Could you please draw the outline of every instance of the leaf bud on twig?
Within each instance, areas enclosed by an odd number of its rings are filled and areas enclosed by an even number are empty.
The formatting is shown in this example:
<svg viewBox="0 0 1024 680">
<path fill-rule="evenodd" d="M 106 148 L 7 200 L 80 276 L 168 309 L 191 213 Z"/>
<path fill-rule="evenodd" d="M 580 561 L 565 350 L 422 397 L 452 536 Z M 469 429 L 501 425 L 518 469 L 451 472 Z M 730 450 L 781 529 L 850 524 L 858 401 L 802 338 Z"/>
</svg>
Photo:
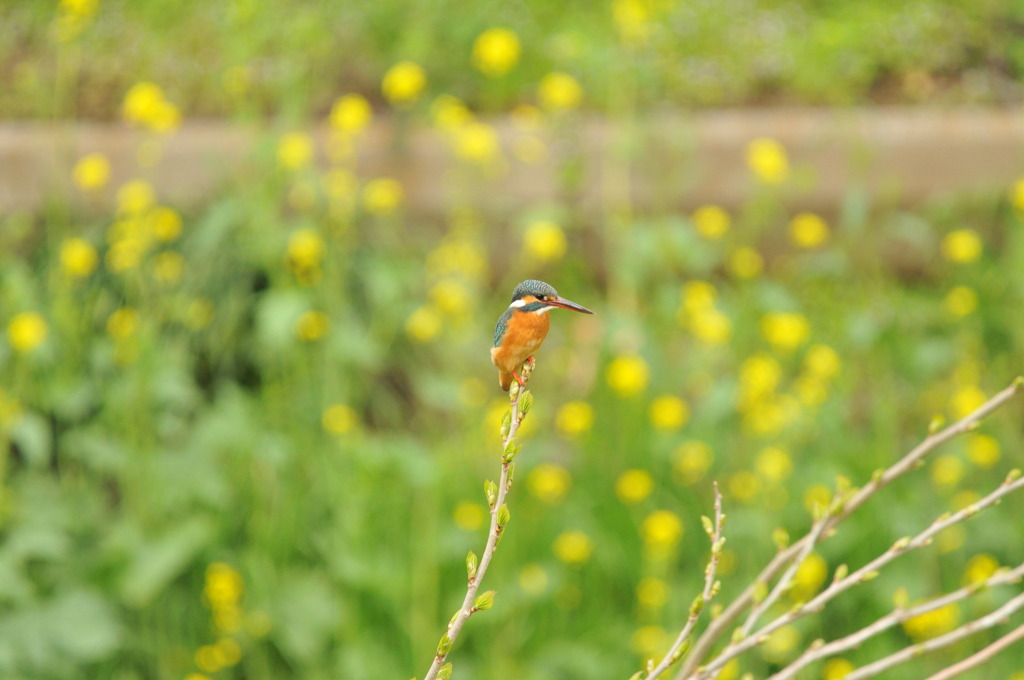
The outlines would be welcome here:
<svg viewBox="0 0 1024 680">
<path fill-rule="evenodd" d="M 493 607 L 494 599 L 496 591 L 492 590 L 489 590 L 478 596 L 475 601 L 473 606 L 473 610 L 478 611 L 483 611 L 491 609 Z"/>
<path fill-rule="evenodd" d="M 531 391 L 525 390 L 521 396 L 519 402 L 519 406 L 520 420 L 531 409 L 534 403 L 534 397 Z"/>
<path fill-rule="evenodd" d="M 774 530 L 772 534 L 772 539 L 778 551 L 781 551 L 788 547 L 790 540 L 789 532 L 780 527 Z"/>
<path fill-rule="evenodd" d="M 442 666 L 439 670 L 436 676 L 438 680 L 449 680 L 451 677 L 453 669 L 453 664 L 450 662 Z"/>
<path fill-rule="evenodd" d="M 507 504 L 503 504 L 497 511 L 497 520 L 499 528 L 503 528 L 509 522 L 510 518 L 510 511 Z"/>
<path fill-rule="evenodd" d="M 452 643 L 451 639 L 447 633 L 445 633 L 440 640 L 437 646 L 436 653 L 437 656 L 442 658 L 448 654 L 452 647 Z"/>
<path fill-rule="evenodd" d="M 467 575 L 470 582 L 474 580 L 476 576 L 479 563 L 477 556 L 471 549 L 466 558 Z"/>
<path fill-rule="evenodd" d="M 484 488 L 489 507 L 493 508 L 496 502 L 497 496 L 497 486 L 492 480 L 485 480 Z"/>
</svg>

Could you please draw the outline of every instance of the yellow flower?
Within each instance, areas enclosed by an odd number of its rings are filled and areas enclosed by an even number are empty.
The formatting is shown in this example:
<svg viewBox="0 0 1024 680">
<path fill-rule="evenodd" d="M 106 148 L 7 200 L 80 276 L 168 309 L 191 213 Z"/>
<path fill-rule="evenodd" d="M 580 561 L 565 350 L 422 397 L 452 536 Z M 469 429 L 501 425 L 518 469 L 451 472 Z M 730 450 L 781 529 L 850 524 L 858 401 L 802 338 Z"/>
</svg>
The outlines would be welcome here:
<svg viewBox="0 0 1024 680">
<path fill-rule="evenodd" d="M 641 534 L 646 545 L 657 551 L 667 550 L 675 546 L 682 538 L 684 534 L 684 527 L 679 517 L 670 511 L 666 510 L 658 510 L 648 515 L 641 524 Z"/>
<path fill-rule="evenodd" d="M 176 107 L 165 99 L 163 92 L 155 83 L 143 81 L 132 86 L 126 94 L 122 109 L 123 117 L 129 122 L 139 124 L 157 132 L 168 132 L 178 127 L 180 123 L 180 113 Z"/>
<path fill-rule="evenodd" d="M 330 321 L 328 316 L 323 311 L 313 310 L 302 313 L 296 321 L 295 330 L 298 337 L 305 342 L 309 342 L 317 340 L 324 336 L 328 331 L 330 327 Z"/>
<path fill-rule="evenodd" d="M 538 92 L 540 104 L 546 109 L 554 111 L 564 111 L 577 108 L 582 100 L 583 92 L 579 83 L 570 75 L 560 72 L 554 72 L 545 76 L 541 81 L 538 88 Z"/>
<path fill-rule="evenodd" d="M 728 266 L 729 270 L 736 278 L 743 279 L 751 279 L 756 277 L 762 272 L 764 263 L 763 258 L 755 249 L 747 247 L 741 247 L 732 253 L 729 259 Z"/>
<path fill-rule="evenodd" d="M 91 153 L 79 159 L 73 170 L 73 182 L 83 191 L 95 191 L 103 188 L 109 180 L 110 172 L 110 162 L 103 153 Z"/>
<path fill-rule="evenodd" d="M 760 475 L 773 482 L 780 482 L 789 477 L 793 470 L 792 460 L 788 453 L 781 448 L 772 446 L 762 449 L 758 454 L 756 460 L 756 469 Z"/>
<path fill-rule="evenodd" d="M 822 484 L 814 484 L 805 491 L 803 498 L 803 502 L 806 509 L 813 515 L 819 510 L 827 509 L 831 503 L 833 495 L 831 490 L 826 486 Z"/>
<path fill-rule="evenodd" d="M 828 240 L 829 234 L 828 227 L 824 220 L 816 214 L 805 212 L 792 217 L 789 227 L 789 232 L 792 242 L 799 247 L 806 249 L 813 249 L 821 247 Z"/>
<path fill-rule="evenodd" d="M 800 633 L 796 627 L 791 625 L 786 625 L 774 631 L 765 642 L 762 647 L 762 654 L 764 658 L 774 663 L 782 663 L 789 659 L 794 651 L 801 641 Z"/>
<path fill-rule="evenodd" d="M 1024 211 L 1024 178 L 1021 178 L 1014 183 L 1011 192 L 1011 201 L 1014 207 L 1019 211 Z"/>
<path fill-rule="evenodd" d="M 807 601 L 816 595 L 826 579 L 829 571 L 827 563 L 823 557 L 816 553 L 810 553 L 807 557 L 799 566 L 794 576 L 794 586 L 789 590 L 790 597 L 796 601 Z"/>
<path fill-rule="evenodd" d="M 394 179 L 386 178 L 378 178 L 367 183 L 363 192 L 363 201 L 367 211 L 373 215 L 384 216 L 393 214 L 402 203 L 404 194 L 401 184 Z"/>
<path fill-rule="evenodd" d="M 938 533 L 935 538 L 936 549 L 941 553 L 950 553 L 960 550 L 963 546 L 967 537 L 967 531 L 963 525 L 953 525 Z"/>
<path fill-rule="evenodd" d="M 122 307 L 112 313 L 108 318 L 106 329 L 107 333 L 113 338 L 118 339 L 123 339 L 134 335 L 138 328 L 139 322 L 139 316 L 137 310 L 131 307 Z"/>
<path fill-rule="evenodd" d="M 341 435 L 352 431 L 356 426 L 358 422 L 358 415 L 352 407 L 346 404 L 337 403 L 328 406 L 323 411 L 321 420 L 324 430 L 333 435 Z"/>
<path fill-rule="evenodd" d="M 714 286 L 709 282 L 698 280 L 693 280 L 685 283 L 682 288 L 682 308 L 687 314 L 692 315 L 713 308 L 717 296 L 717 292 Z"/>
<path fill-rule="evenodd" d="M 793 385 L 793 392 L 804 406 L 813 407 L 821 404 L 828 398 L 828 389 L 826 384 L 821 378 L 812 375 L 810 376 L 802 376 L 795 381 Z"/>
<path fill-rule="evenodd" d="M 749 503 L 761 492 L 761 482 L 754 474 L 746 470 L 739 470 L 731 475 L 728 480 L 729 491 L 734 498 L 743 503 Z"/>
<path fill-rule="evenodd" d="M 967 445 L 967 453 L 969 460 L 977 466 L 984 469 L 988 469 L 994 466 L 1000 460 L 1000 446 L 998 440 L 988 435 L 982 434 L 972 434 L 968 440 Z"/>
<path fill-rule="evenodd" d="M 306 278 L 318 274 L 320 266 L 325 250 L 325 243 L 323 238 L 317 230 L 310 228 L 305 228 L 294 231 L 289 238 L 286 253 L 286 262 L 295 274 L 301 278 Z"/>
<path fill-rule="evenodd" d="M 333 105 L 329 117 L 329 122 L 333 130 L 348 135 L 355 135 L 364 130 L 370 123 L 372 119 L 372 110 L 366 99 L 357 94 L 348 94 L 337 99 Z"/>
<path fill-rule="evenodd" d="M 616 481 L 616 493 L 621 502 L 628 504 L 636 504 L 648 497 L 653 489 L 653 479 L 649 473 L 641 469 L 633 469 L 623 472 Z"/>
<path fill-rule="evenodd" d="M 631 638 L 632 649 L 643 658 L 660 658 L 667 652 L 672 643 L 672 639 L 669 634 L 663 627 L 656 625 L 647 625 L 639 628 L 634 632 Z"/>
<path fill-rule="evenodd" d="M 425 343 L 429 342 L 435 338 L 442 330 L 442 321 L 440 316 L 433 308 L 424 306 L 416 309 L 409 317 L 406 322 L 405 329 L 408 336 L 416 342 Z"/>
<path fill-rule="evenodd" d="M 528 595 L 535 597 L 542 595 L 548 588 L 550 579 L 545 569 L 540 565 L 536 563 L 528 563 L 520 570 L 519 577 L 519 585 L 522 591 Z"/>
<path fill-rule="evenodd" d="M 963 286 L 956 286 L 950 290 L 944 299 L 943 303 L 947 311 L 954 316 L 961 317 L 968 315 L 976 309 L 978 301 L 977 295 L 971 287 Z"/>
<path fill-rule="evenodd" d="M 974 385 L 965 385 L 957 390 L 954 394 L 951 401 L 951 408 L 955 417 L 959 419 L 967 416 L 983 404 L 986 399 L 985 394 L 981 389 Z"/>
<path fill-rule="evenodd" d="M 805 343 L 810 333 L 809 323 L 805 317 L 796 313 L 770 313 L 763 316 L 761 320 L 761 329 L 765 339 L 779 351 L 791 351 Z"/>
<path fill-rule="evenodd" d="M 98 255 L 96 249 L 86 240 L 79 238 L 71 238 L 64 241 L 61 245 L 59 258 L 63 272 L 68 276 L 74 278 L 79 278 L 87 276 L 94 271 L 98 263 Z"/>
<path fill-rule="evenodd" d="M 706 443 L 695 440 L 690 440 L 680 445 L 674 453 L 673 458 L 674 468 L 685 484 L 693 484 L 703 479 L 713 462 L 713 454 L 711 449 Z"/>
<path fill-rule="evenodd" d="M 616 0 L 613 4 L 613 18 L 622 40 L 626 44 L 638 44 L 643 42 L 648 38 L 651 16 L 648 4 L 641 0 Z"/>
<path fill-rule="evenodd" d="M 244 583 L 240 574 L 234 567 L 222 562 L 216 562 L 209 565 L 205 574 L 205 583 L 203 593 L 204 598 L 211 609 L 215 609 L 236 605 L 244 593 Z"/>
<path fill-rule="evenodd" d="M 483 525 L 486 514 L 487 514 L 481 504 L 475 502 L 465 501 L 461 501 L 455 508 L 453 512 L 453 519 L 456 525 L 461 529 L 465 531 L 473 531 L 478 529 Z"/>
<path fill-rule="evenodd" d="M 606 371 L 606 378 L 609 385 L 620 397 L 630 397 L 641 393 L 646 387 L 648 381 L 649 371 L 646 361 L 641 357 L 634 355 L 622 355 L 612 360 Z"/>
<path fill-rule="evenodd" d="M 208 675 L 201 673 L 190 673 L 185 676 L 185 680 L 210 680 L 210 677 Z"/>
<path fill-rule="evenodd" d="M 594 419 L 593 408 L 585 401 L 570 401 L 563 405 L 556 417 L 556 426 L 563 435 L 573 437 L 588 431 L 592 426 Z"/>
<path fill-rule="evenodd" d="M 149 216 L 150 225 L 154 236 L 161 241 L 166 242 L 172 242 L 179 238 L 182 230 L 182 220 L 180 215 L 173 209 L 166 207 L 156 207 Z"/>
<path fill-rule="evenodd" d="M 741 391 L 746 395 L 754 397 L 766 394 L 775 390 L 782 377 L 782 367 L 772 356 L 762 353 L 758 353 L 745 360 L 740 367 L 740 383 Z"/>
<path fill-rule="evenodd" d="M 577 566 L 583 564 L 590 558 L 593 548 L 593 542 L 587 534 L 581 531 L 568 531 L 560 534 L 554 541 L 553 549 L 556 557 L 561 561 L 571 566 Z"/>
<path fill-rule="evenodd" d="M 951 454 L 945 454 L 935 459 L 931 467 L 931 476 L 934 483 L 941 486 L 950 486 L 956 484 L 962 479 L 964 472 L 964 467 L 960 459 Z"/>
<path fill-rule="evenodd" d="M 716 309 L 712 308 L 694 314 L 690 323 L 690 328 L 693 336 L 704 344 L 714 346 L 726 343 L 730 339 L 732 323 L 728 316 Z"/>
<path fill-rule="evenodd" d="M 716 205 L 707 205 L 699 208 L 694 212 L 692 218 L 696 230 L 703 238 L 715 240 L 719 239 L 728 231 L 730 224 L 730 216 L 725 210 Z"/>
<path fill-rule="evenodd" d="M 821 344 L 815 344 L 809 348 L 804 358 L 804 364 L 808 372 L 814 376 L 823 379 L 829 379 L 835 376 L 839 371 L 841 365 L 841 361 L 838 354 L 834 349 L 827 345 Z"/>
<path fill-rule="evenodd" d="M 153 270 L 153 274 L 156 279 L 165 283 L 172 284 L 179 282 L 183 275 L 185 267 L 185 259 L 180 253 L 172 251 L 167 251 L 159 254 L 154 257 L 152 262 Z"/>
<path fill-rule="evenodd" d="M 563 500 L 571 485 L 571 476 L 568 470 L 561 466 L 544 462 L 536 468 L 527 476 L 527 486 L 530 492 L 540 500 L 549 505 L 556 505 Z"/>
<path fill-rule="evenodd" d="M 855 670 L 855 666 L 849 661 L 843 658 L 834 658 L 828 660 L 824 665 L 822 673 L 822 680 L 841 680 Z"/>
<path fill-rule="evenodd" d="M 760 182 L 771 185 L 780 184 L 789 176 L 789 163 L 785 149 L 778 141 L 768 138 L 756 138 L 747 145 L 747 164 Z"/>
<path fill-rule="evenodd" d="M 951 231 L 943 238 L 941 246 L 943 254 L 947 260 L 959 264 L 970 263 L 979 259 L 982 251 L 982 242 L 976 231 L 967 228 Z"/>
<path fill-rule="evenodd" d="M 520 52 L 520 43 L 516 34 L 511 30 L 504 28 L 490 28 L 479 35 L 473 44 L 472 60 L 475 67 L 487 76 L 494 77 L 505 74 L 514 67 L 518 60 Z"/>
<path fill-rule="evenodd" d="M 643 606 L 649 609 L 659 609 L 667 602 L 668 596 L 668 587 L 665 581 L 661 579 L 653 577 L 645 577 L 637 584 L 636 594 L 638 602 Z"/>
<path fill-rule="evenodd" d="M 461 100 L 451 95 L 445 94 L 436 97 L 431 106 L 431 112 L 435 125 L 445 131 L 454 132 L 472 120 L 473 115 Z"/>
<path fill-rule="evenodd" d="M 485 123 L 473 122 L 468 122 L 455 129 L 455 149 L 458 157 L 471 162 L 486 164 L 494 161 L 500 155 L 500 146 L 498 137 L 493 128 Z"/>
<path fill-rule="evenodd" d="M 385 97 L 394 105 L 400 107 L 409 106 L 417 100 L 426 85 L 426 76 L 422 68 L 417 63 L 410 61 L 403 61 L 394 65 L 385 73 L 382 83 L 382 91 Z"/>
<path fill-rule="evenodd" d="M 902 626 L 908 635 L 915 640 L 920 642 L 949 632 L 958 626 L 960 621 L 960 608 L 955 602 L 943 607 L 927 612 L 903 622 Z"/>
<path fill-rule="evenodd" d="M 991 555 L 983 553 L 972 556 L 966 565 L 962 580 L 964 586 L 982 582 L 993 576 L 1000 566 L 998 560 Z"/>
<path fill-rule="evenodd" d="M 553 222 L 545 220 L 537 220 L 528 225 L 524 234 L 524 247 L 529 254 L 536 259 L 544 262 L 560 260 L 567 250 L 567 239 L 561 227 Z"/>
<path fill-rule="evenodd" d="M 653 401 L 649 410 L 649 415 L 652 425 L 657 429 L 667 431 L 679 430 L 689 419 L 690 414 L 689 408 L 685 401 L 675 396 L 669 395 L 663 395 Z"/>
<path fill-rule="evenodd" d="M 42 316 L 34 312 L 23 312 L 16 315 L 9 321 L 7 330 L 9 343 L 14 350 L 21 352 L 31 352 L 40 346 L 46 339 L 48 332 L 48 326 Z"/>
<path fill-rule="evenodd" d="M 277 155 L 280 166 L 287 170 L 294 171 L 307 166 L 313 157 L 314 149 L 313 140 L 308 134 L 300 132 L 293 132 L 283 135 L 279 140 L 277 148 Z"/>
<path fill-rule="evenodd" d="M 148 183 L 142 180 L 134 180 L 126 183 L 118 189 L 117 196 L 118 213 L 122 215 L 137 216 L 147 211 L 155 205 L 155 193 L 153 187 Z"/>
</svg>

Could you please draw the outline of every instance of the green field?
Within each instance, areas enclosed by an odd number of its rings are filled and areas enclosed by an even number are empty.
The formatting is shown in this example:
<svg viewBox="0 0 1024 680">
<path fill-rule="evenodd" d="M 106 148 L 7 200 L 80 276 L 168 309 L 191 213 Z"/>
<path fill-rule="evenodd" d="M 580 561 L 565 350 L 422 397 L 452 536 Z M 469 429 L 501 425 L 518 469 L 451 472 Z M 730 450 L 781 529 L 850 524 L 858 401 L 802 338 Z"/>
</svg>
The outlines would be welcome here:
<svg viewBox="0 0 1024 680">
<path fill-rule="evenodd" d="M 536 400 L 521 433 L 507 528 L 483 587 L 497 591 L 494 608 L 472 616 L 450 657 L 457 678 L 626 679 L 669 645 L 701 588 L 708 547 L 699 516 L 712 514 L 712 481 L 720 483 L 728 517 L 719 602 L 736 597 L 774 553 L 778 527 L 799 538 L 838 485 L 863 485 L 928 434 L 929 422 L 959 420 L 1024 372 L 1024 182 L 910 206 L 853 190 L 827 213 L 810 212 L 812 178 L 826 168 L 796 167 L 778 142 L 759 138 L 747 150 L 748 197 L 738 206 L 637 206 L 610 184 L 599 207 L 581 201 L 582 118 L 597 113 L 628 130 L 650 110 L 683 104 L 866 103 L 900 82 L 895 100 L 995 101 L 1018 88 L 1024 53 L 1001 33 L 1020 10 L 1011 2 L 829 4 L 617 2 L 596 13 L 590 3 L 461 6 L 447 2 L 366 4 L 151 3 L 69 1 L 5 7 L 0 58 L 13 86 L 0 92 L 0 114 L 9 118 L 118 118 L 149 133 L 111 211 L 91 201 L 109 185 L 109 161 L 100 153 L 67 164 L 85 208 L 54 200 L 33 213 L 0 213 L 0 675 L 14 678 L 221 679 L 422 677 L 465 590 L 465 553 L 483 549 L 489 518 L 483 482 L 499 475 L 501 419 L 509 404 L 488 357 L 495 325 L 516 282 L 538 277 L 597 313 L 586 317 L 556 310 L 529 387 Z M 841 563 L 855 569 L 948 510 L 966 507 L 998 486 L 1024 453 L 1020 397 L 874 498 L 806 561 L 776 614 L 814 596 Z M 903 603 L 933 597 L 1021 563 L 1021 498 L 1011 496 L 835 600 L 824 613 L 786 627 L 719 677 L 768 677 L 819 637 L 848 635 Z M 200 206 L 169 205 L 149 179 L 165 142 L 187 117 L 287 120 L 290 133 L 268 124 L 249 169 Z M 430 128 L 449 142 L 444 219 L 418 212 L 401 180 L 367 175 L 356 155 L 371 118 L 397 120 L 396 150 L 409 131 Z M 999 587 L 896 628 L 802 677 L 839 680 L 846 671 L 985 615 L 1020 589 Z M 557 201 L 493 209 L 508 167 L 542 162 L 559 158 Z M 927 677 L 1020 625 L 1012 622 L 915 660 L 888 677 Z M 963 677 L 1021 679 L 1014 650 Z M 504 143 L 479 113 L 511 114 L 516 141 Z M 628 149 L 612 148 L 605 161 L 611 177 L 627 176 Z M 976 73 L 1010 86 L 978 94 Z M 717 68 L 675 69 L 680 60 L 713 60 Z M 327 123 L 322 149 L 309 131 Z M 920 38 L 894 41 L 898 27 Z M 769 56 L 788 66 L 765 72 Z M 685 26 L 701 39 L 677 40 Z"/>
</svg>

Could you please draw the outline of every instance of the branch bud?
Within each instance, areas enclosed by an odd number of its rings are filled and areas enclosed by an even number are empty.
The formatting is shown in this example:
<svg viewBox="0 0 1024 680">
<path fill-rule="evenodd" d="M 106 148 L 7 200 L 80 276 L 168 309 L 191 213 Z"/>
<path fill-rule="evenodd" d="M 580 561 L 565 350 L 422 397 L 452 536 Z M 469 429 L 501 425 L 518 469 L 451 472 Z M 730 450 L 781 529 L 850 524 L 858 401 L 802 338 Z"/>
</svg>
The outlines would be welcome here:
<svg viewBox="0 0 1024 680">
<path fill-rule="evenodd" d="M 788 547 L 790 541 L 790 537 L 787 531 L 780 527 L 774 530 L 772 534 L 772 539 L 778 551 L 781 551 Z"/>
<path fill-rule="evenodd" d="M 477 555 L 471 550 L 470 550 L 466 558 L 466 563 L 468 579 L 471 583 L 476 577 L 479 563 Z"/>
<path fill-rule="evenodd" d="M 510 511 L 507 504 L 503 504 L 497 511 L 497 522 L 499 528 L 503 528 L 509 522 L 510 518 Z"/>
<path fill-rule="evenodd" d="M 442 658 L 446 656 L 450 651 L 453 644 L 448 634 L 446 632 L 440 640 L 437 646 L 436 652 L 436 656 Z"/>
<path fill-rule="evenodd" d="M 473 608 L 474 611 L 484 611 L 492 608 L 496 591 L 492 590 L 489 590 L 477 597 L 474 603 Z"/>
<path fill-rule="evenodd" d="M 644 671 L 638 671 L 631 676 L 630 676 L 629 680 L 643 680 L 644 675 Z"/>
<path fill-rule="evenodd" d="M 768 588 L 768 584 L 762 581 L 759 581 L 754 584 L 752 594 L 753 600 L 755 604 L 760 604 L 767 596 L 769 591 Z"/>
<path fill-rule="evenodd" d="M 513 381 L 510 387 L 509 395 L 510 397 L 510 401 L 513 402 L 518 398 L 520 391 L 520 386 L 517 381 Z"/>
<path fill-rule="evenodd" d="M 936 414 L 931 420 L 928 427 L 928 431 L 929 435 L 933 435 L 940 431 L 945 424 L 945 417 L 941 414 Z"/>
<path fill-rule="evenodd" d="M 901 552 L 907 549 L 910 544 L 911 540 L 909 536 L 904 536 L 896 541 L 890 549 L 897 552 Z"/>
<path fill-rule="evenodd" d="M 1014 379 L 1012 385 L 1013 389 L 1018 391 L 1024 388 L 1024 376 L 1019 376 Z"/>
<path fill-rule="evenodd" d="M 670 659 L 670 663 L 673 664 L 682 659 L 688 652 L 691 646 L 691 639 L 687 638 L 672 655 Z"/>
<path fill-rule="evenodd" d="M 534 403 L 534 398 L 531 391 L 527 390 L 521 396 L 519 402 L 519 408 L 520 418 L 524 417 L 532 407 Z"/>
<path fill-rule="evenodd" d="M 453 669 L 452 663 L 450 662 L 442 666 L 439 670 L 436 676 L 437 680 L 449 680 L 451 677 Z"/>
<path fill-rule="evenodd" d="M 873 571 L 868 571 L 861 575 L 860 579 L 860 583 L 865 583 L 873 580 L 878 577 L 879 573 L 876 569 Z"/>
<path fill-rule="evenodd" d="M 504 413 L 500 430 L 500 434 L 502 438 L 505 438 L 508 434 L 510 430 L 511 420 L 511 410 Z"/>
<path fill-rule="evenodd" d="M 515 467 L 515 463 L 510 463 L 508 466 L 508 470 L 506 488 L 506 492 L 510 488 L 514 477 Z"/>
<path fill-rule="evenodd" d="M 709 517 L 702 515 L 701 520 L 702 526 L 705 532 L 709 537 L 713 537 L 714 533 L 714 525 L 712 521 Z"/>
<path fill-rule="evenodd" d="M 834 573 L 833 581 L 838 582 L 844 580 L 848 576 L 849 570 L 848 565 L 844 563 L 839 565 L 836 569 Z"/>
<path fill-rule="evenodd" d="M 1022 472 L 1020 468 L 1014 468 L 1009 471 L 1006 478 L 1005 483 L 1009 484 L 1015 481 L 1021 477 Z"/>
<path fill-rule="evenodd" d="M 690 608 L 689 613 L 691 617 L 695 617 L 699 615 L 703 608 L 705 604 L 703 594 L 698 594 L 692 603 Z"/>
<path fill-rule="evenodd" d="M 496 502 L 497 496 L 497 486 L 492 480 L 486 480 L 484 486 L 485 493 L 489 507 L 493 508 Z"/>
<path fill-rule="evenodd" d="M 721 588 L 721 580 L 715 580 L 710 591 L 710 595 L 713 599 L 719 592 Z"/>
</svg>

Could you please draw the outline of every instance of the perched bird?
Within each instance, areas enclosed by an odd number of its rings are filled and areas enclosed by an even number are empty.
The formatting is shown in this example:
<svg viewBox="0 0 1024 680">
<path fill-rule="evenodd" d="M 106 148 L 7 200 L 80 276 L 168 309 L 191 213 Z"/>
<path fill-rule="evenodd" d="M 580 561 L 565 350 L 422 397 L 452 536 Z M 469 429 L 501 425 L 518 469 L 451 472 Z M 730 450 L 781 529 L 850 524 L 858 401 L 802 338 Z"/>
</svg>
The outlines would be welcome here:
<svg viewBox="0 0 1024 680">
<path fill-rule="evenodd" d="M 578 304 L 560 297 L 552 286 L 539 280 L 525 280 L 514 288 L 510 305 L 497 322 L 491 357 L 492 362 L 499 370 L 499 384 L 503 390 L 508 391 L 514 378 L 521 386 L 525 383 L 518 375 L 525 362 L 533 363 L 533 355 L 539 348 L 547 335 L 550 323 L 548 312 L 558 307 L 589 314 L 594 312 Z"/>
</svg>

